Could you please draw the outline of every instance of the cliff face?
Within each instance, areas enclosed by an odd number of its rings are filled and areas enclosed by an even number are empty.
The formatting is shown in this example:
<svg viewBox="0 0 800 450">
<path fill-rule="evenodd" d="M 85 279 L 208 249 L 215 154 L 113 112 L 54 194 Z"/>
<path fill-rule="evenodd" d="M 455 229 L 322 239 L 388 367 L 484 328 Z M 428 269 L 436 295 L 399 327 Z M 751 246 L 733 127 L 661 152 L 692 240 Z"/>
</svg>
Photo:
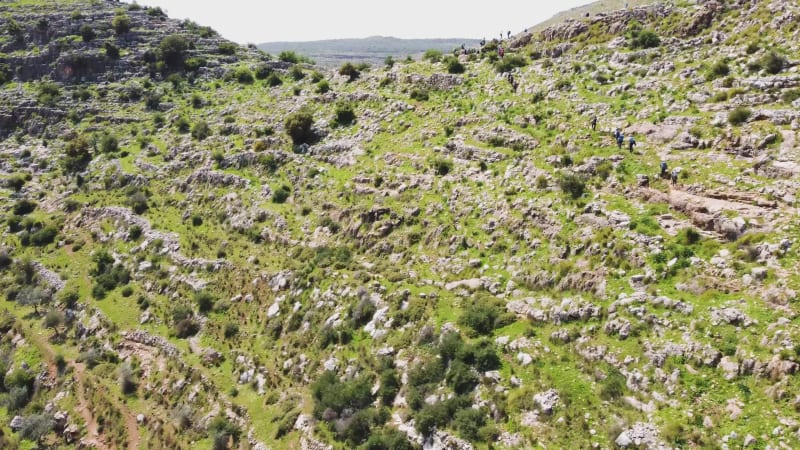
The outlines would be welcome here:
<svg viewBox="0 0 800 450">
<path fill-rule="evenodd" d="M 759 1 L 673 3 L 604 11 L 507 40 L 384 67 L 345 65 L 331 73 L 290 52 L 277 57 L 229 43 L 208 28 L 167 18 L 157 9 L 100 1 L 28 2 L 0 3 L 0 288 L 0 447 L 281 449 L 310 448 L 573 448 L 798 447 L 798 313 L 797 193 L 800 188 L 797 137 L 800 128 L 799 9 L 795 2 Z"/>
</svg>

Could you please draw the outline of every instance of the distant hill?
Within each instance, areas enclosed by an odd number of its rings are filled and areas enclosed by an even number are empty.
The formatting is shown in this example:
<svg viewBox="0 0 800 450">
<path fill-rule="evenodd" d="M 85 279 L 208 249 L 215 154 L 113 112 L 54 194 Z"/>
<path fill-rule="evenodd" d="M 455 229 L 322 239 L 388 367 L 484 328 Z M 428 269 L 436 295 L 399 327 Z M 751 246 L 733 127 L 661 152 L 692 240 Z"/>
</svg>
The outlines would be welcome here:
<svg viewBox="0 0 800 450">
<path fill-rule="evenodd" d="M 283 51 L 293 51 L 311 58 L 318 64 L 328 66 L 337 66 L 346 61 L 379 64 L 388 56 L 398 59 L 418 55 L 429 49 L 435 49 L 446 52 L 458 47 L 464 44 L 470 46 L 478 45 L 479 40 L 462 38 L 430 39 L 404 39 L 380 36 L 375 36 L 366 38 L 350 39 L 341 39 L 299 42 L 275 42 L 259 44 L 259 48 L 269 53 L 277 54 Z"/>
</svg>

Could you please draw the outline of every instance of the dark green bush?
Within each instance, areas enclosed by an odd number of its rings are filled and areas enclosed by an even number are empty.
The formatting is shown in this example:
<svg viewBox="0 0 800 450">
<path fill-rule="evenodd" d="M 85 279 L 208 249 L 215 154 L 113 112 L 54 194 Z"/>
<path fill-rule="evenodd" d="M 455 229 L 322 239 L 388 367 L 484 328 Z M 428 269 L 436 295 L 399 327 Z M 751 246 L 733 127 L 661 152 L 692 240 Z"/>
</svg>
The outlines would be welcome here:
<svg viewBox="0 0 800 450">
<path fill-rule="evenodd" d="M 83 24 L 80 29 L 79 32 L 84 42 L 89 42 L 95 39 L 96 34 L 93 28 L 87 24 Z"/>
<path fill-rule="evenodd" d="M 751 112 L 748 108 L 740 106 L 729 112 L 728 116 L 728 120 L 731 125 L 740 125 L 748 120 L 751 116 Z"/>
<path fill-rule="evenodd" d="M 112 20 L 112 27 L 117 34 L 123 34 L 129 32 L 131 28 L 131 22 L 130 17 L 124 14 L 117 14 Z"/>
<path fill-rule="evenodd" d="M 284 83 L 283 82 L 283 81 L 278 74 L 273 72 L 269 74 L 265 80 L 265 83 L 270 87 L 274 87 L 279 86 Z"/>
<path fill-rule="evenodd" d="M 505 55 L 503 58 L 495 63 L 495 68 L 498 73 L 502 73 L 509 72 L 515 68 L 523 67 L 528 64 L 527 60 L 521 55 Z"/>
<path fill-rule="evenodd" d="M 458 432 L 461 437 L 469 441 L 481 441 L 479 431 L 486 423 L 486 418 L 484 413 L 480 410 L 469 408 L 465 408 L 456 412 L 453 422 L 454 427 Z"/>
<path fill-rule="evenodd" d="M 453 168 L 453 161 L 438 158 L 431 161 L 432 166 L 436 175 L 443 176 L 448 174 Z"/>
<path fill-rule="evenodd" d="M 760 62 L 762 67 L 770 74 L 777 74 L 781 72 L 787 64 L 786 59 L 782 56 L 771 50 L 768 54 L 764 55 Z"/>
<path fill-rule="evenodd" d="M 216 299 L 210 292 L 206 291 L 200 291 L 195 294 L 194 299 L 198 307 L 198 311 L 202 313 L 206 313 L 212 310 L 215 303 Z"/>
<path fill-rule="evenodd" d="M 26 215 L 34 211 L 38 205 L 37 203 L 28 199 L 23 199 L 16 202 L 13 207 L 12 211 L 14 215 L 21 216 Z"/>
<path fill-rule="evenodd" d="M 348 62 L 340 67 L 339 72 L 340 75 L 348 77 L 348 82 L 351 82 L 359 78 L 360 74 L 359 70 L 352 64 L 352 63 Z"/>
<path fill-rule="evenodd" d="M 485 297 L 477 297 L 472 302 L 465 306 L 464 310 L 459 320 L 459 323 L 468 327 L 477 333 L 483 335 L 490 334 L 499 325 L 498 320 L 501 316 L 502 310 L 498 304 L 490 299 Z"/>
<path fill-rule="evenodd" d="M 113 135 L 107 132 L 102 133 L 97 140 L 100 151 L 104 153 L 113 153 L 119 151 L 119 142 L 117 138 Z"/>
<path fill-rule="evenodd" d="M 242 66 L 235 68 L 232 77 L 238 82 L 244 84 L 252 84 L 254 81 L 254 77 L 252 73 L 249 68 Z"/>
<path fill-rule="evenodd" d="M 569 195 L 573 199 L 578 199 L 585 193 L 585 181 L 580 176 L 573 174 L 565 174 L 560 177 L 559 181 L 559 185 L 563 192 Z"/>
<path fill-rule="evenodd" d="M 174 70 L 178 70 L 182 68 L 185 62 L 186 52 L 191 48 L 191 44 L 185 36 L 177 34 L 173 34 L 165 37 L 161 40 L 158 47 L 160 59 L 163 61 L 167 68 Z"/>
<path fill-rule="evenodd" d="M 256 79 L 261 80 L 266 79 L 269 75 L 273 73 L 273 69 L 269 65 L 265 63 L 260 63 L 255 67 L 254 74 Z"/>
<path fill-rule="evenodd" d="M 218 45 L 217 49 L 217 53 L 223 55 L 235 55 L 238 47 L 235 43 L 231 42 L 223 42 Z"/>
<path fill-rule="evenodd" d="M 300 62 L 300 58 L 295 52 L 291 51 L 282 51 L 278 56 L 279 61 L 287 62 L 295 64 L 299 62 Z"/>
<path fill-rule="evenodd" d="M 355 111 L 351 103 L 340 103 L 336 105 L 335 114 L 335 122 L 340 126 L 345 126 L 353 124 L 356 119 Z"/>
<path fill-rule="evenodd" d="M 314 121 L 312 113 L 310 111 L 302 109 L 290 115 L 286 120 L 284 124 L 287 133 L 295 145 L 299 145 L 305 143 L 310 143 L 315 138 L 312 129 Z"/>
<path fill-rule="evenodd" d="M 436 63 L 440 61 L 442 57 L 442 52 L 438 50 L 434 49 L 430 49 L 425 51 L 422 58 L 423 60 L 427 60 L 431 62 L 432 63 Z"/>
<path fill-rule="evenodd" d="M 706 77 L 708 80 L 712 80 L 729 75 L 730 71 L 728 64 L 724 61 L 718 61 L 712 65 Z"/>
<path fill-rule="evenodd" d="M 411 99 L 419 101 L 425 101 L 429 100 L 429 94 L 428 90 L 424 89 L 416 88 L 411 91 L 410 96 Z"/>
<path fill-rule="evenodd" d="M 206 121 L 200 120 L 192 126 L 191 131 L 191 136 L 196 139 L 200 141 L 204 140 L 206 138 L 211 135 L 211 131 L 210 127 Z"/>
<path fill-rule="evenodd" d="M 293 80 L 298 81 L 302 80 L 305 76 L 305 74 L 301 68 L 297 65 L 293 66 L 289 73 Z"/>
<path fill-rule="evenodd" d="M 642 30 L 630 34 L 629 39 L 629 47 L 636 49 L 646 49 L 658 47 L 661 45 L 661 41 L 658 35 L 654 32 L 650 30 Z"/>
<path fill-rule="evenodd" d="M 458 58 L 453 56 L 448 56 L 444 61 L 447 68 L 448 73 L 453 74 L 461 74 L 466 71 L 466 67 L 460 62 Z"/>
<path fill-rule="evenodd" d="M 330 86 L 328 81 L 326 80 L 322 80 L 317 83 L 316 88 L 316 92 L 320 94 L 324 94 L 330 91 Z"/>
<path fill-rule="evenodd" d="M 372 381 L 363 377 L 341 382 L 334 372 L 325 371 L 322 375 L 311 387 L 314 403 L 313 414 L 318 419 L 322 419 L 325 412 L 329 410 L 334 413 L 340 414 L 347 408 L 355 411 L 366 408 L 372 403 L 373 399 L 371 392 Z"/>
<path fill-rule="evenodd" d="M 278 204 L 285 203 L 291 194 L 291 191 L 289 187 L 285 185 L 282 185 L 273 192 L 272 197 L 272 202 Z"/>
</svg>

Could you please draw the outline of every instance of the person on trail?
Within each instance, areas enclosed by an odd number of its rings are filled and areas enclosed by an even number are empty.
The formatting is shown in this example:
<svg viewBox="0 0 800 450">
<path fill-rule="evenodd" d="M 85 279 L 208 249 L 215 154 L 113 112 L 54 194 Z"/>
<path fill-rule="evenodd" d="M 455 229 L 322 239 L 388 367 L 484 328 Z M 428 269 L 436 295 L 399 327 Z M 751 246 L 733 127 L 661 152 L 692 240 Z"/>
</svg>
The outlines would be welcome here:
<svg viewBox="0 0 800 450">
<path fill-rule="evenodd" d="M 630 136 L 629 139 L 629 152 L 632 153 L 633 153 L 633 149 L 636 144 L 636 142 L 633 136 Z"/>
<path fill-rule="evenodd" d="M 503 59 L 505 51 L 503 47 L 501 46 L 499 46 L 498 49 L 498 56 Z"/>
<path fill-rule="evenodd" d="M 484 47 L 486 43 L 486 41 L 485 36 L 480 42 L 480 47 Z"/>
<path fill-rule="evenodd" d="M 519 84 L 517 81 L 513 81 L 512 84 L 512 89 L 514 93 L 516 93 L 518 88 Z"/>
<path fill-rule="evenodd" d="M 591 126 L 593 131 L 597 130 L 596 129 L 597 122 L 597 118 L 598 117 L 594 116 L 591 122 Z"/>
<path fill-rule="evenodd" d="M 678 176 L 679 171 L 678 168 L 674 168 L 671 173 L 671 181 L 673 186 L 675 186 L 677 184 Z"/>
<path fill-rule="evenodd" d="M 661 161 L 660 166 L 660 176 L 662 179 L 667 177 L 667 172 L 668 168 L 667 163 L 666 161 Z"/>
<path fill-rule="evenodd" d="M 508 31 L 507 34 L 507 39 L 510 39 L 511 33 L 511 31 Z"/>
<path fill-rule="evenodd" d="M 624 136 L 617 129 L 617 133 L 616 137 L 618 148 L 621 149 L 624 141 Z"/>
</svg>

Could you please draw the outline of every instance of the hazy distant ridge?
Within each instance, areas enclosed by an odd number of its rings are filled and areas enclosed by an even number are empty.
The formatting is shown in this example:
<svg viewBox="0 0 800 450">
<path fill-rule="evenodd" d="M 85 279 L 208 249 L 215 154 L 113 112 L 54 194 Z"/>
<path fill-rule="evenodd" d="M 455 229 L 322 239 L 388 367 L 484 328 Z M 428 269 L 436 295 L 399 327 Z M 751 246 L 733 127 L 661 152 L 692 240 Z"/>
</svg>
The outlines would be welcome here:
<svg viewBox="0 0 800 450">
<path fill-rule="evenodd" d="M 404 39 L 380 36 L 373 37 L 350 39 L 339 39 L 299 42 L 274 42 L 258 44 L 259 48 L 269 53 L 277 54 L 283 51 L 293 51 L 310 57 L 320 64 L 334 65 L 343 60 L 376 63 L 382 62 L 389 55 L 396 59 L 419 54 L 429 49 L 435 49 L 446 52 L 458 47 L 464 44 L 468 46 L 477 46 L 479 39 L 457 38 L 423 39 Z"/>
</svg>

